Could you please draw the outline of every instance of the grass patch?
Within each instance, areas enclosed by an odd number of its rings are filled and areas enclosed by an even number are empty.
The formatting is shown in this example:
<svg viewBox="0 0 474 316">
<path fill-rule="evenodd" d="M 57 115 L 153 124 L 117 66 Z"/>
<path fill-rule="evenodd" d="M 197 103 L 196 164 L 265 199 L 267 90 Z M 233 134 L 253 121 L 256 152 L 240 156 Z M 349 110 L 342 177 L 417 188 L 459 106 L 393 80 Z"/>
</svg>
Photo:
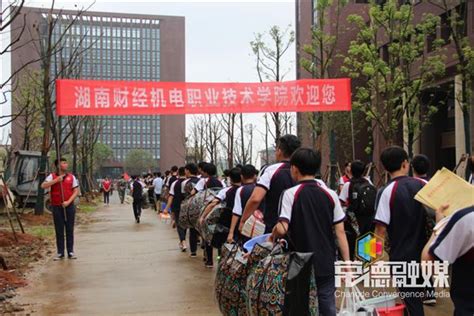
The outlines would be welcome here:
<svg viewBox="0 0 474 316">
<path fill-rule="evenodd" d="M 91 213 L 97 210 L 97 206 L 95 205 L 80 205 L 79 208 L 81 212 L 87 213 Z"/>
<path fill-rule="evenodd" d="M 37 236 L 35 237 L 48 238 L 53 237 L 55 233 L 54 231 L 54 227 L 52 226 L 34 226 L 29 229 L 30 231 L 28 232 L 32 235 Z"/>
</svg>

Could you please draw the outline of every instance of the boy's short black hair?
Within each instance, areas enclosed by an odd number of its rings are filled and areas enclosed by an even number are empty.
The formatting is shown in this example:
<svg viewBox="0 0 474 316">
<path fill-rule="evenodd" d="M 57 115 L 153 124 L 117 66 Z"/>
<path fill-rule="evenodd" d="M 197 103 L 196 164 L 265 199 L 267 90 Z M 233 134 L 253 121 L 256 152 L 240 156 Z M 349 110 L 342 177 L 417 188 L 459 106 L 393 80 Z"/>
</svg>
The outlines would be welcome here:
<svg viewBox="0 0 474 316">
<path fill-rule="evenodd" d="M 229 169 L 225 169 L 223 172 L 224 177 L 229 177 L 230 173 L 230 170 Z"/>
<path fill-rule="evenodd" d="M 229 177 L 232 183 L 240 183 L 241 181 L 241 169 L 239 168 L 232 168 L 229 172 Z"/>
<path fill-rule="evenodd" d="M 171 171 L 173 172 L 177 172 L 178 170 L 178 166 L 174 165 L 176 166 L 172 166 Z"/>
<path fill-rule="evenodd" d="M 59 166 L 59 162 L 57 158 L 56 160 L 55 158 L 54 164 L 57 168 Z M 60 159 L 61 162 L 67 162 L 67 159 L 62 157 Z"/>
<path fill-rule="evenodd" d="M 321 156 L 319 152 L 309 148 L 300 148 L 295 151 L 291 157 L 290 161 L 290 165 L 295 166 L 299 171 L 303 175 L 308 175 L 315 176 L 319 170 L 321 165 Z"/>
<path fill-rule="evenodd" d="M 207 164 L 206 162 L 202 161 L 198 163 L 197 168 L 203 170 L 205 165 Z"/>
<path fill-rule="evenodd" d="M 387 171 L 391 173 L 401 169 L 403 161 L 408 160 L 408 155 L 404 149 L 398 146 L 392 146 L 383 150 L 381 154 L 380 159 L 384 167 Z"/>
<path fill-rule="evenodd" d="M 255 167 L 249 163 L 241 168 L 241 174 L 244 179 L 251 179 L 257 175 L 257 171 Z"/>
<path fill-rule="evenodd" d="M 292 154 L 300 147 L 301 147 L 301 143 L 300 141 L 295 135 L 287 134 L 288 135 L 281 136 L 277 141 L 277 148 L 279 148 L 283 153 L 285 157 L 291 157 Z"/>
<path fill-rule="evenodd" d="M 170 174 L 170 170 L 166 170 L 165 172 L 165 176 L 169 176 Z"/>
<path fill-rule="evenodd" d="M 412 167 L 416 174 L 420 175 L 424 175 L 428 173 L 430 168 L 430 161 L 427 156 L 422 154 L 418 154 L 413 157 L 412 162 Z"/>
<path fill-rule="evenodd" d="M 209 176 L 211 177 L 216 176 L 217 172 L 217 170 L 216 166 L 212 163 L 206 163 L 203 168 L 202 170 Z"/>
<path fill-rule="evenodd" d="M 184 168 L 188 170 L 192 175 L 197 175 L 198 171 L 198 168 L 196 164 L 192 163 L 187 163 L 189 164 L 186 164 Z"/>
<path fill-rule="evenodd" d="M 179 167 L 178 170 L 178 175 L 182 177 L 183 176 L 185 176 L 185 167 Z"/>
<path fill-rule="evenodd" d="M 243 165 L 242 164 L 238 164 L 234 167 L 241 169 L 243 168 Z"/>
<path fill-rule="evenodd" d="M 366 164 L 360 160 L 355 160 L 350 164 L 351 168 L 351 172 L 353 177 L 356 178 L 361 178 L 363 175 L 365 170 Z"/>
<path fill-rule="evenodd" d="M 162 176 L 161 172 L 158 172 L 156 173 L 157 177 L 161 177 Z"/>
</svg>

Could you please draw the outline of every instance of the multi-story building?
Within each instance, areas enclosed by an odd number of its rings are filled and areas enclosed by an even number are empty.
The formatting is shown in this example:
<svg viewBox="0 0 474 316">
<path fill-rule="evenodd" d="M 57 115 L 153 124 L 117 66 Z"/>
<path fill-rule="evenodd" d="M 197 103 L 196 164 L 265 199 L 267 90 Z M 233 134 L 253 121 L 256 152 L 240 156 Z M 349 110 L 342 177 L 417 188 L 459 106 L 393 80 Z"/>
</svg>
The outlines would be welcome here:
<svg viewBox="0 0 474 316">
<path fill-rule="evenodd" d="M 51 71 L 56 71 L 61 65 L 61 60 L 68 60 L 78 47 L 86 51 L 80 55 L 80 70 L 77 76 L 81 79 L 144 81 L 185 81 L 185 28 L 184 17 L 114 13 L 92 12 L 83 12 L 78 18 L 76 11 L 54 11 L 52 17 L 57 20 L 53 32 L 53 43 L 63 36 L 61 42 L 64 49 L 54 58 Z M 131 149 L 143 149 L 150 152 L 162 170 L 185 160 L 184 140 L 185 132 L 185 116 L 180 116 L 109 116 L 103 118 L 103 129 L 100 136 L 100 142 L 108 145 L 114 150 L 114 158 L 118 161 L 123 161 Z M 12 60 L 12 72 L 26 63 L 38 58 L 38 50 L 33 47 L 36 38 L 46 38 L 46 29 L 44 26 L 50 10 L 24 7 L 23 11 L 28 31 L 23 33 L 21 41 L 15 44 Z M 12 144 L 14 148 L 21 144 L 21 122 L 12 125 Z M 16 19 L 11 32 L 20 29 L 24 19 Z M 39 63 L 33 63 L 31 67 L 40 68 Z"/>
<path fill-rule="evenodd" d="M 461 83 L 457 69 L 458 61 L 455 55 L 454 43 L 450 39 L 447 12 L 425 1 L 414 0 L 410 2 L 413 6 L 415 24 L 422 19 L 424 14 L 430 13 L 439 16 L 441 24 L 436 33 L 436 38 L 444 39 L 446 43 L 444 47 L 446 70 L 445 75 L 433 85 L 437 87 L 434 92 L 427 89 L 427 94 L 435 97 L 438 102 L 438 111 L 432 118 L 431 123 L 424 128 L 415 147 L 415 153 L 423 153 L 429 156 L 433 164 L 433 169 L 443 167 L 454 168 L 464 152 L 464 123 L 460 105 L 455 95 L 461 90 Z M 368 20 L 367 0 L 352 0 L 340 11 L 338 38 L 334 60 L 329 70 L 333 78 L 345 76 L 340 71 L 343 61 L 342 56 L 346 55 L 351 41 L 356 39 L 358 30 L 346 20 L 350 14 L 357 14 Z M 304 46 L 311 43 L 311 30 L 315 22 L 315 16 L 319 13 L 314 10 L 315 0 L 296 0 L 296 34 L 297 78 L 307 78 L 312 75 L 302 69 L 300 63 L 302 58 L 309 58 L 303 50 Z M 379 155 L 385 144 L 380 134 L 376 132 L 372 134 L 373 144 L 373 157 L 367 157 L 364 150 L 367 146 L 368 132 L 361 131 L 355 144 L 355 157 L 359 159 L 378 161 Z M 464 1 L 466 7 L 460 11 L 465 12 L 465 26 L 470 43 L 474 46 L 474 1 Z M 304 132 L 311 129 L 307 120 L 308 113 L 298 114 L 298 133 L 305 145 L 312 146 L 310 133 Z M 334 23 L 335 11 L 333 7 L 328 13 L 328 25 L 325 31 L 330 34 L 334 34 L 335 30 Z M 327 136 L 324 136 L 322 141 L 323 157 L 323 166 L 328 162 L 328 145 Z M 399 128 L 399 145 L 404 144 L 403 125 L 401 121 Z M 430 43 L 435 38 L 427 39 L 425 51 L 426 55 L 432 54 Z M 386 53 L 387 43 L 380 42 L 380 56 Z M 353 80 L 352 85 L 353 91 L 360 82 Z M 459 2 L 452 5 L 453 9 L 460 9 Z M 471 135 L 474 135 L 474 124 L 470 123 Z M 358 121 L 359 127 L 363 130 L 364 121 Z M 471 123 L 474 113 L 474 107 L 471 105 Z M 474 144 L 474 140 L 471 136 L 471 149 Z M 347 133 L 351 132 L 348 126 Z"/>
</svg>

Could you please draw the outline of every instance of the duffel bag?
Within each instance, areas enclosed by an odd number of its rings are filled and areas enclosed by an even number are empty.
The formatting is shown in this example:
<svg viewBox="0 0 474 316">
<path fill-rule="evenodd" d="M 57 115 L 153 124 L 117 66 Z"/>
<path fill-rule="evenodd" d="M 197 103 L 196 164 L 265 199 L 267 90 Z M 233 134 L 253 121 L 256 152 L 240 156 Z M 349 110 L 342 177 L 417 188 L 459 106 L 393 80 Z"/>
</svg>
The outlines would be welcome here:
<svg viewBox="0 0 474 316">
<path fill-rule="evenodd" d="M 315 280 L 312 262 L 312 253 L 287 252 L 280 248 L 276 248 L 272 253 L 259 262 L 255 268 L 249 275 L 247 279 L 246 289 L 247 301 L 247 309 L 248 315 L 292 315 L 296 316 L 311 315 L 318 315 L 316 288 Z"/>
</svg>

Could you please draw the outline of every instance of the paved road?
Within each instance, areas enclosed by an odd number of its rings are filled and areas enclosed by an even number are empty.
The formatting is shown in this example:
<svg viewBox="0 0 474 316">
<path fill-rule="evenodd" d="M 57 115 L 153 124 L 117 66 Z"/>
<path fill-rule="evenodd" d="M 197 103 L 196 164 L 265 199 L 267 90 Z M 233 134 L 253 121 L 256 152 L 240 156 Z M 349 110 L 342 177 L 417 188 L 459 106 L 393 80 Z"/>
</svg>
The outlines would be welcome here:
<svg viewBox="0 0 474 316">
<path fill-rule="evenodd" d="M 32 304 L 31 309 L 42 315 L 118 315 L 220 315 L 213 294 L 214 270 L 205 269 L 200 256 L 193 259 L 189 258 L 187 253 L 182 253 L 178 250 L 176 233 L 170 226 L 160 222 L 154 212 L 145 209 L 140 225 L 135 223 L 130 205 L 119 205 L 115 194 L 111 206 L 103 208 L 94 215 L 99 221 L 86 227 L 79 228 L 76 232 L 76 252 L 79 259 L 71 261 L 55 262 L 50 259 L 27 288 L 22 289 L 17 299 L 20 304 Z M 425 307 L 426 316 L 452 315 L 452 304 L 448 298 L 439 299 L 437 307 Z"/>
<path fill-rule="evenodd" d="M 213 295 L 214 270 L 205 269 L 200 256 L 191 260 L 187 254 L 179 252 L 177 244 L 177 236 L 170 226 L 160 222 L 154 212 L 145 209 L 140 225 L 135 223 L 130 205 L 119 205 L 115 194 L 109 206 L 103 208 L 94 215 L 100 221 L 76 230 L 76 248 L 77 260 L 57 262 L 50 261 L 30 286 L 21 291 L 22 303 L 31 303 L 34 310 L 41 315 L 73 314 L 90 315 L 114 315 L 118 314 L 151 315 L 220 315 Z"/>
</svg>

